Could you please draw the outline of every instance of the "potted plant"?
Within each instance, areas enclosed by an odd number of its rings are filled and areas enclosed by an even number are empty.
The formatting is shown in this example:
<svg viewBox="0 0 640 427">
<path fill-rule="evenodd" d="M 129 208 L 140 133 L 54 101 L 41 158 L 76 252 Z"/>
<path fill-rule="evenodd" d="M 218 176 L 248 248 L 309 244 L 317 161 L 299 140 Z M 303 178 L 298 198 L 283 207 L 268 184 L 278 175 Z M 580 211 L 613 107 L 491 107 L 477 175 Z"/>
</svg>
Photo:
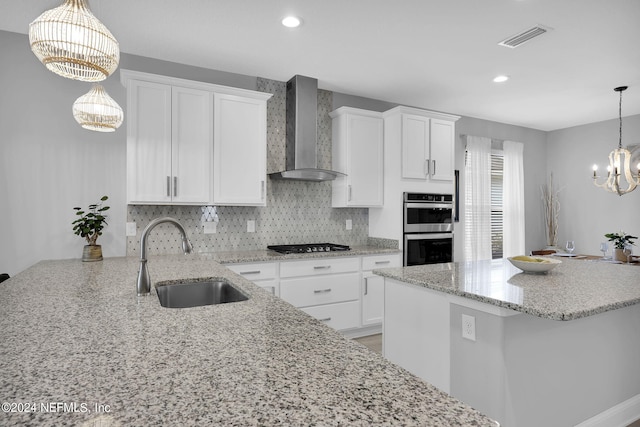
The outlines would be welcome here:
<svg viewBox="0 0 640 427">
<path fill-rule="evenodd" d="M 89 205 L 86 212 L 79 207 L 74 207 L 76 214 L 79 218 L 72 222 L 74 233 L 86 239 L 88 244 L 84 246 L 82 260 L 85 261 L 98 261 L 103 260 L 101 246 L 96 243 L 97 239 L 102 233 L 103 228 L 107 225 L 106 216 L 102 213 L 109 209 L 109 206 L 103 206 L 103 202 L 107 200 L 109 196 L 103 196 L 98 203 Z"/>
<path fill-rule="evenodd" d="M 634 239 L 637 239 L 638 237 L 626 234 L 622 230 L 618 233 L 609 233 L 604 235 L 609 241 L 613 242 L 614 248 L 614 259 L 623 262 L 628 261 L 623 251 L 626 245 L 634 245 Z"/>
</svg>

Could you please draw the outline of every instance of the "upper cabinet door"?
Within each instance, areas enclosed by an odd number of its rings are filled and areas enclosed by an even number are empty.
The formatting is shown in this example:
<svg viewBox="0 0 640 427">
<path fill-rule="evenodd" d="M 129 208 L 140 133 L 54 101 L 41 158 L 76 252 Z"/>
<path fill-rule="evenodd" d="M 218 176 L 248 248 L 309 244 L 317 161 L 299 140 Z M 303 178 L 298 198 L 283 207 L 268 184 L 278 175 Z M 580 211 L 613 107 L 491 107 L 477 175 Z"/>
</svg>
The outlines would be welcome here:
<svg viewBox="0 0 640 427">
<path fill-rule="evenodd" d="M 172 87 L 172 167 L 173 173 L 170 184 L 173 202 L 181 204 L 208 204 L 211 199 L 212 175 L 211 171 L 213 144 L 212 110 L 213 96 L 210 92 L 190 88 Z"/>
<path fill-rule="evenodd" d="M 266 205 L 266 100 L 216 93 L 214 97 L 214 203 L 222 205 L 251 205 L 262 206 Z"/>
<path fill-rule="evenodd" d="M 429 174 L 429 137 L 430 139 L 429 123 L 430 119 L 426 117 L 409 114 L 402 114 L 402 178 L 426 179 Z"/>
<path fill-rule="evenodd" d="M 384 137 L 382 113 L 346 107 L 342 107 L 329 114 L 332 118 L 332 168 L 347 175 L 336 178 L 332 183 L 332 207 L 381 207 L 383 203 L 384 171 L 383 146 Z"/>
<path fill-rule="evenodd" d="M 171 192 L 170 185 L 172 177 L 171 162 L 172 153 L 171 146 L 171 86 L 167 85 L 143 81 L 131 80 L 128 87 L 127 130 L 127 200 L 128 204 L 147 203 L 167 203 L 171 201 Z"/>
<path fill-rule="evenodd" d="M 431 119 L 430 136 L 430 158 L 431 162 L 430 169 L 430 175 L 432 180 L 439 180 L 454 181 L 454 152 L 455 130 L 455 123 L 450 121 L 435 119 Z"/>
<path fill-rule="evenodd" d="M 266 197 L 266 102 L 273 94 L 127 70 L 120 70 L 121 81 L 127 90 L 127 204 L 159 204 L 208 205 L 214 203 L 232 205 L 264 205 Z M 216 193 L 214 198 L 214 181 Z"/>
</svg>

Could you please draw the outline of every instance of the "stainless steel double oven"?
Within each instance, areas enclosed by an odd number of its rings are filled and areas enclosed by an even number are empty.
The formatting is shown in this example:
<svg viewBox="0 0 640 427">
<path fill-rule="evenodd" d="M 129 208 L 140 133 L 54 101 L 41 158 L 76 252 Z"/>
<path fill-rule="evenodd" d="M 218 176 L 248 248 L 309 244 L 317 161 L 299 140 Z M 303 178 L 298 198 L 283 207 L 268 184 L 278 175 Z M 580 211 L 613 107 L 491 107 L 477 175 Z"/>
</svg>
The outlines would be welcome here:
<svg viewBox="0 0 640 427">
<path fill-rule="evenodd" d="M 454 203 L 452 194 L 412 193 L 405 192 L 403 196 L 403 206 L 404 266 L 451 262 L 453 258 L 453 225 Z"/>
</svg>

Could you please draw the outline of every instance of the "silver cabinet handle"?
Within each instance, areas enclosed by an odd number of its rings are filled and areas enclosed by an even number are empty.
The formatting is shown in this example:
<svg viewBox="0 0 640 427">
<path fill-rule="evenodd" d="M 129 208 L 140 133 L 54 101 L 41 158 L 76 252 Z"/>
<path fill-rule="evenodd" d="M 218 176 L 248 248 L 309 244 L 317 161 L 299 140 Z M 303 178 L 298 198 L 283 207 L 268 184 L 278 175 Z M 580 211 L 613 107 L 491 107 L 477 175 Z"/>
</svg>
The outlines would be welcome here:
<svg viewBox="0 0 640 427">
<path fill-rule="evenodd" d="M 265 198 L 265 182 L 263 179 L 261 182 L 261 200 L 264 200 Z"/>
<path fill-rule="evenodd" d="M 435 175 L 436 175 L 436 160 L 432 160 L 433 165 L 432 172 L 432 176 Z"/>
<path fill-rule="evenodd" d="M 348 185 L 348 201 L 351 201 L 352 195 L 352 186 L 350 185 Z"/>
<path fill-rule="evenodd" d="M 174 197 L 177 197 L 178 193 L 177 189 L 178 187 L 178 183 L 177 185 L 178 180 L 177 176 L 174 176 L 174 187 L 173 189 Z"/>
<path fill-rule="evenodd" d="M 425 176 L 428 176 L 430 172 L 430 161 L 429 159 L 425 159 L 424 170 L 425 168 L 424 174 L 425 172 Z"/>
<path fill-rule="evenodd" d="M 255 271 L 249 271 L 239 272 L 240 275 L 253 274 L 258 274 L 262 271 L 258 270 L 253 270 Z"/>
<path fill-rule="evenodd" d="M 318 290 L 314 290 L 314 294 L 326 293 L 331 292 L 332 289 L 331 288 L 327 288 L 327 289 Z"/>
<path fill-rule="evenodd" d="M 274 295 L 276 294 L 275 290 L 275 286 L 270 286 L 268 287 L 263 288 L 266 289 L 271 289 L 271 293 Z"/>
<path fill-rule="evenodd" d="M 328 318 L 317 319 L 322 322 L 326 322 L 331 321 L 331 317 L 326 317 Z"/>
<path fill-rule="evenodd" d="M 166 185 L 167 193 L 167 197 L 171 197 L 170 187 L 171 185 L 171 178 L 172 177 L 168 176 L 166 178 Z"/>
<path fill-rule="evenodd" d="M 324 266 L 314 266 L 314 270 L 329 269 L 332 267 L 330 265 L 326 265 Z"/>
<path fill-rule="evenodd" d="M 376 266 L 377 265 L 382 264 L 387 264 L 391 262 L 390 260 L 386 260 L 382 261 L 375 261 Z"/>
<path fill-rule="evenodd" d="M 364 294 L 365 295 L 369 294 L 368 293 L 368 277 L 365 277 L 364 280 L 365 287 Z"/>
</svg>

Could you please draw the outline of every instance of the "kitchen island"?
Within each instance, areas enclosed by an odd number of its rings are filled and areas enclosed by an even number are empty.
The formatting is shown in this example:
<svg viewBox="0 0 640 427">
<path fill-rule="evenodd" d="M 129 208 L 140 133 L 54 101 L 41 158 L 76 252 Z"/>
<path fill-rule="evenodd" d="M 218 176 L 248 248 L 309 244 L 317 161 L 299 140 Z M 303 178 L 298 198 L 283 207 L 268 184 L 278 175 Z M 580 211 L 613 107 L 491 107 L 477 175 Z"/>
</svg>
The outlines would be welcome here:
<svg viewBox="0 0 640 427">
<path fill-rule="evenodd" d="M 546 275 L 525 274 L 506 260 L 441 264 L 377 270 L 373 272 L 385 277 L 385 313 L 383 331 L 383 349 L 385 357 L 490 416 L 506 426 L 593 426 L 623 426 L 640 417 L 640 286 L 640 270 L 637 266 L 593 261 L 566 259 Z"/>
<path fill-rule="evenodd" d="M 4 414 L 0 414 L 0 425 L 83 425 L 87 426 L 176 425 L 272 426 L 277 425 L 343 425 L 494 426 L 496 422 L 342 335 L 219 264 L 219 255 L 151 256 L 148 264 L 152 282 L 208 277 L 227 279 L 250 297 L 247 301 L 185 309 L 162 308 L 153 289 L 150 296 L 136 297 L 137 258 L 107 258 L 103 262 L 84 263 L 79 260 L 43 261 L 0 284 L 0 379 Z M 227 262 L 250 261 L 248 257 L 224 255 Z"/>
</svg>

